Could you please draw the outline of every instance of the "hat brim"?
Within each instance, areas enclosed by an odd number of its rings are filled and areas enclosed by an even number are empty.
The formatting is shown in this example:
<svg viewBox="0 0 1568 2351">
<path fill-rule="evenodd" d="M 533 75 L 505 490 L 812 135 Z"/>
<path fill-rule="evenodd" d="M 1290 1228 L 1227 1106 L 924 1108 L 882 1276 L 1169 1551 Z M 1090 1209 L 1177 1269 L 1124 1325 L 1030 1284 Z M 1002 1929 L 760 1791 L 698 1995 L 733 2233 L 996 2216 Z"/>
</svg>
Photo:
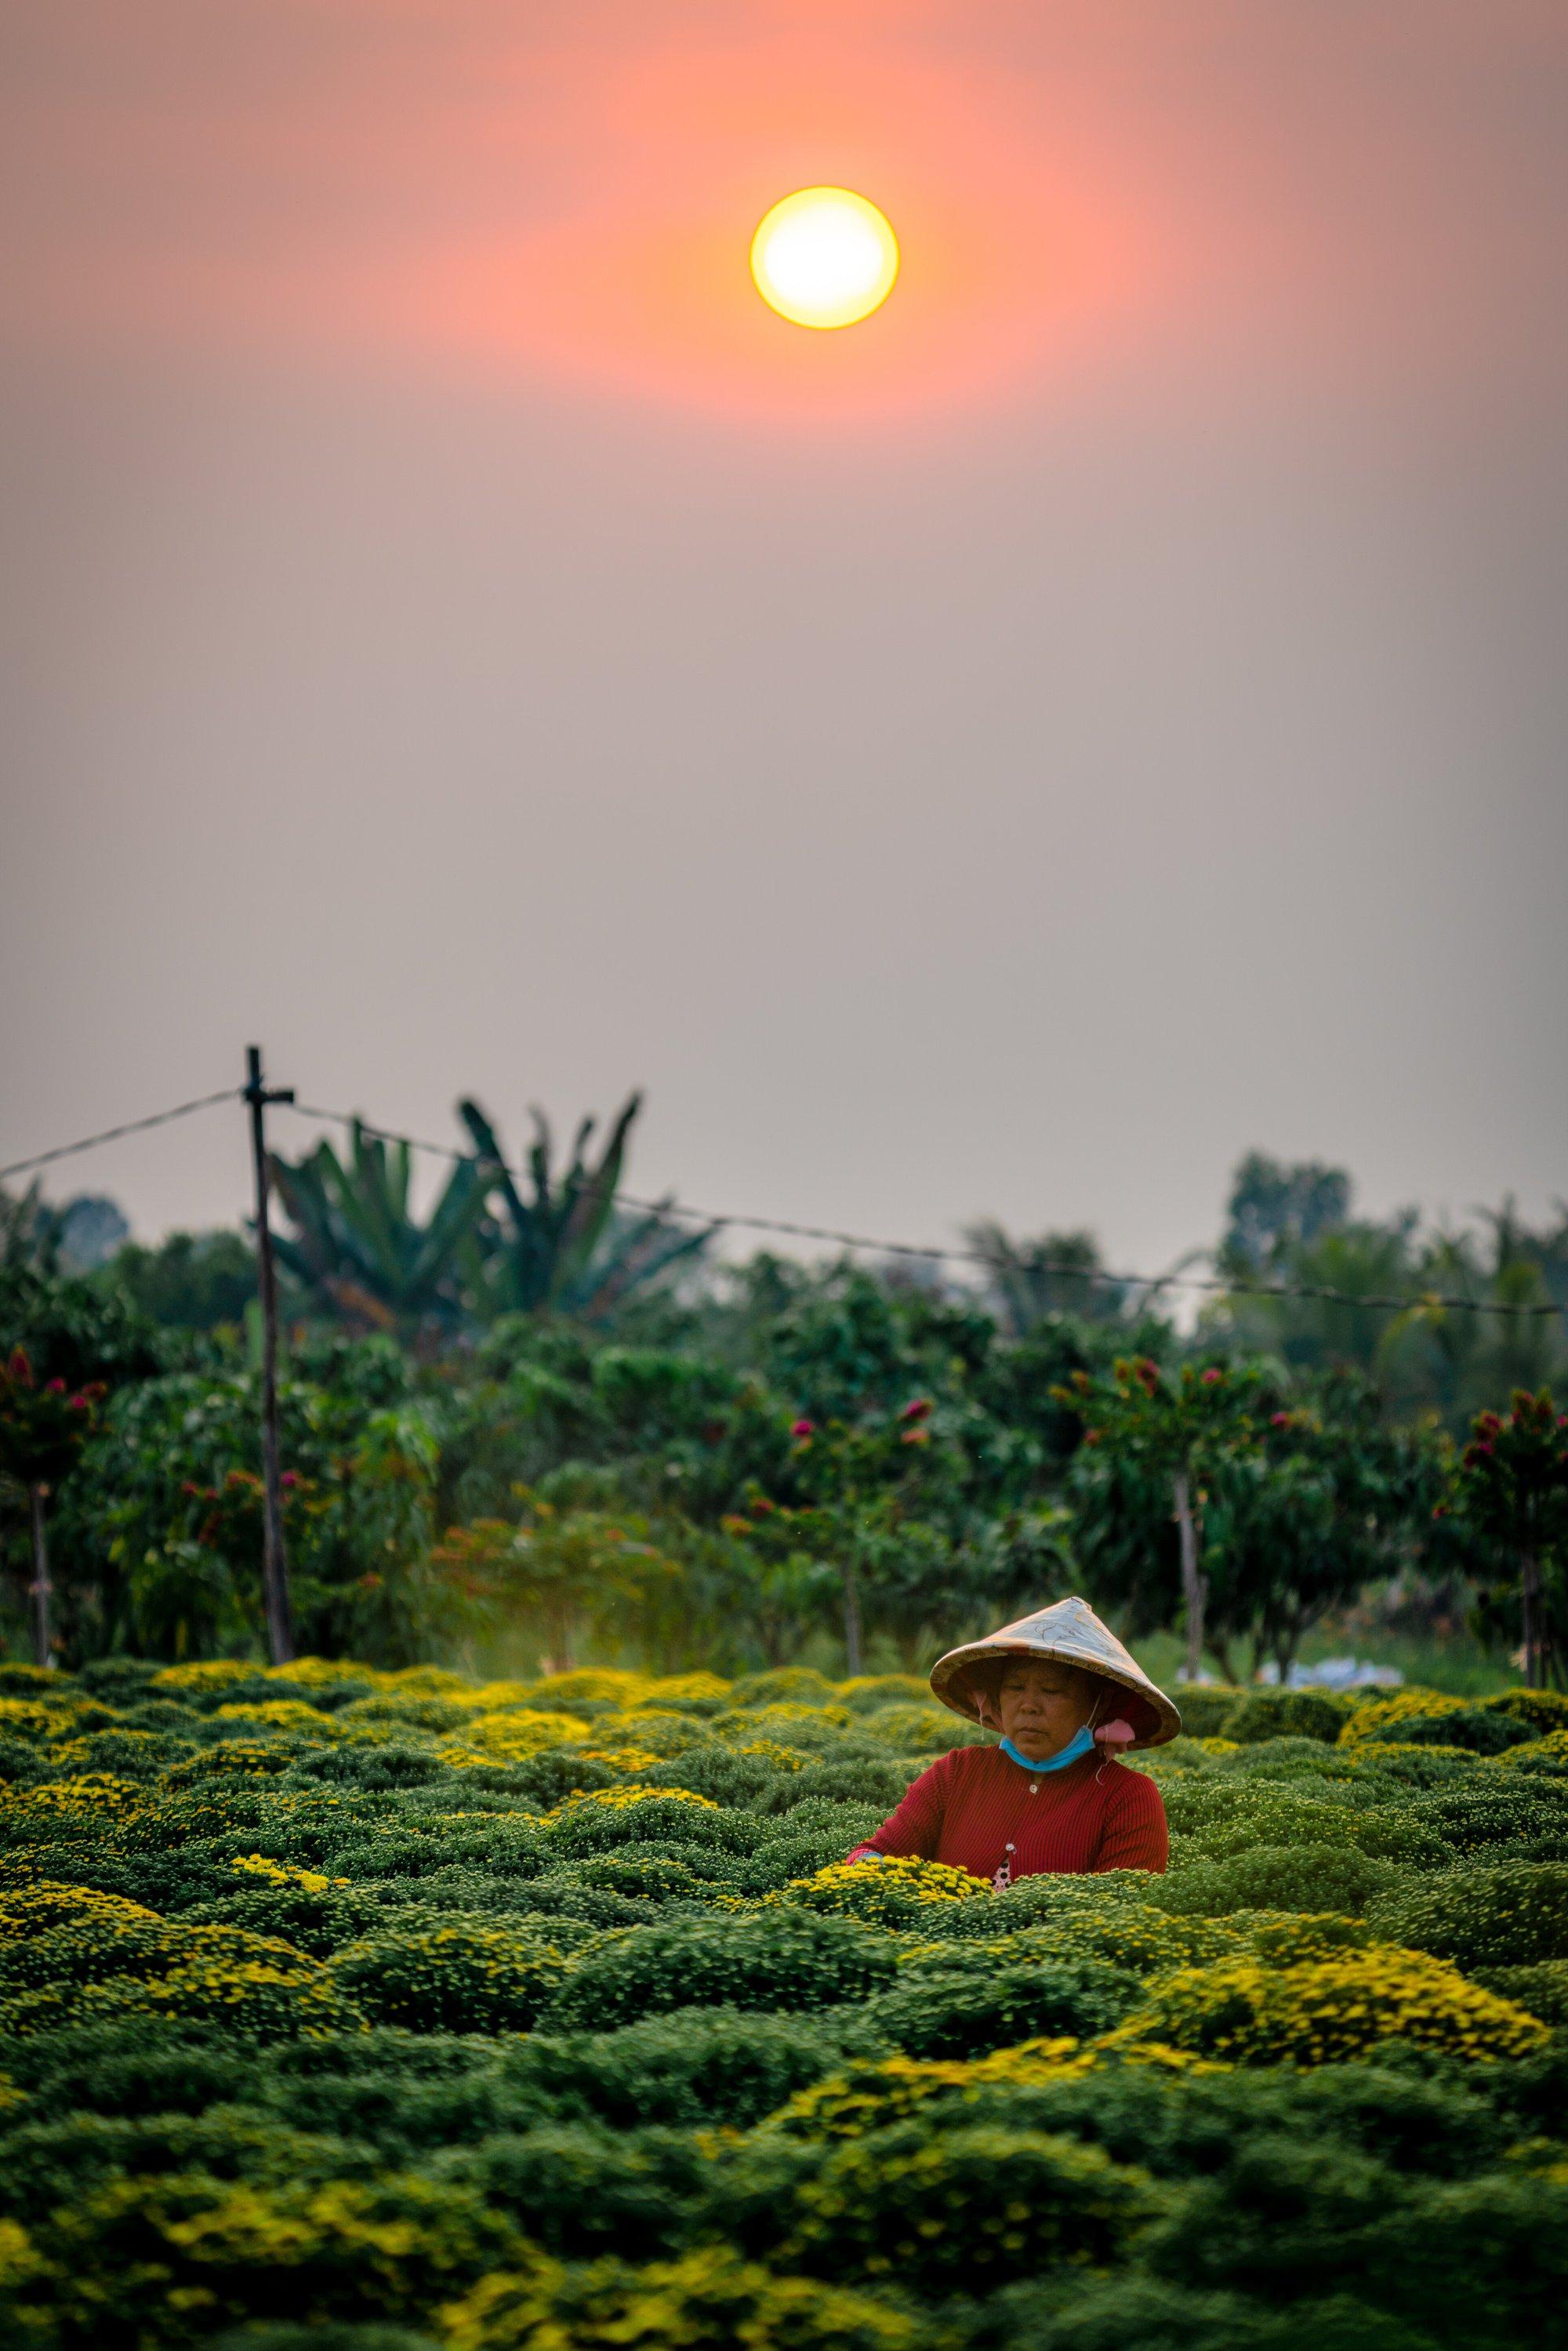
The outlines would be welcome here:
<svg viewBox="0 0 1568 2351">
<path fill-rule="evenodd" d="M 1107 1683 L 1124 1694 L 1124 1715 L 1136 1734 L 1131 1747 L 1135 1750 L 1163 1745 L 1180 1734 L 1182 1719 L 1175 1704 L 1134 1666 L 1130 1672 L 1071 1638 L 1042 1641 L 1000 1637 L 965 1645 L 940 1657 L 930 1675 L 932 1691 L 945 1706 L 969 1721 L 983 1723 L 975 1680 L 988 1665 L 1020 1656 L 1066 1663 Z"/>
</svg>

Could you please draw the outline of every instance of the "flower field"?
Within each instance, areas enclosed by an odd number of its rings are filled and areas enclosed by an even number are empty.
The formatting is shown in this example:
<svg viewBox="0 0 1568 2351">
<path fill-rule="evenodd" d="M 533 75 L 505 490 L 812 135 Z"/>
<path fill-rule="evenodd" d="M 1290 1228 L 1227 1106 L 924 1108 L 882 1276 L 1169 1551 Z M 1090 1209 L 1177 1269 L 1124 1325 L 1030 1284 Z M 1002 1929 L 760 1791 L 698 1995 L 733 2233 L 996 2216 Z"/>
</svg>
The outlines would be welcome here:
<svg viewBox="0 0 1568 2351">
<path fill-rule="evenodd" d="M 1188 1736 L 1134 1762 L 1160 1783 L 1173 1831 L 1168 1876 L 1030 1877 L 1004 1894 L 936 1864 L 841 1865 L 935 1754 L 971 1734 L 914 1679 L 778 1671 L 738 1681 L 594 1670 L 482 1687 L 427 1666 L 392 1673 L 338 1661 L 155 1667 L 110 1659 L 73 1677 L 0 1667 L 0 2343 L 57 2351 L 227 2344 L 235 2351 L 1515 2351 L 1568 2342 L 1568 1698 L 1518 1689 L 1490 1700 L 1202 1689 L 1186 1700 Z"/>
</svg>

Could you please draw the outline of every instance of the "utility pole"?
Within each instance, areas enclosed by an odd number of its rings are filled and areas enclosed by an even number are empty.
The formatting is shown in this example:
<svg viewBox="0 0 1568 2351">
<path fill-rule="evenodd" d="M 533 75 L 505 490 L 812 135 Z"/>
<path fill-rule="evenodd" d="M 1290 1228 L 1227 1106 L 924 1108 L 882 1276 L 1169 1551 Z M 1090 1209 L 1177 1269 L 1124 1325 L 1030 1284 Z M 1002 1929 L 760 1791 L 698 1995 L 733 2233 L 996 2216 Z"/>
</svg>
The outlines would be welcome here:
<svg viewBox="0 0 1568 2351">
<path fill-rule="evenodd" d="M 264 1125 L 264 1112 L 267 1104 L 293 1102 L 293 1089 L 268 1090 L 264 1084 L 260 1048 L 247 1048 L 247 1081 L 243 1092 L 249 1108 L 256 1190 L 256 1226 L 262 1325 L 262 1403 L 264 1494 L 264 1589 L 271 1663 L 287 1664 L 295 1655 L 284 1536 L 277 1385 L 277 1290 L 268 1212 L 269 1179 Z"/>
</svg>

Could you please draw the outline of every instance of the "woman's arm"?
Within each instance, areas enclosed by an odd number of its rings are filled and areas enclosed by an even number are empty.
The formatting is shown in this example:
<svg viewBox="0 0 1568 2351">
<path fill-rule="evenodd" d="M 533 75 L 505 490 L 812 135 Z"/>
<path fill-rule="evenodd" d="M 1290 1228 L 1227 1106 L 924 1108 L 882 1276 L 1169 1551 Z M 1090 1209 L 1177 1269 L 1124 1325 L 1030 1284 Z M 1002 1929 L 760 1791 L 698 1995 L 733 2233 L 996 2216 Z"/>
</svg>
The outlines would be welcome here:
<svg viewBox="0 0 1568 2351">
<path fill-rule="evenodd" d="M 1164 1874 L 1168 1864 L 1168 1831 L 1163 1801 L 1155 1783 L 1141 1772 L 1112 1765 L 1119 1785 L 1106 1813 L 1092 1870 L 1096 1874 L 1120 1869 L 1137 1869 Z"/>
<path fill-rule="evenodd" d="M 849 1861 L 897 1855 L 934 1858 L 941 1829 L 946 1803 L 946 1784 L 951 1773 L 951 1756 L 944 1756 L 914 1782 L 900 1804 L 872 1835 L 846 1856 Z"/>
</svg>

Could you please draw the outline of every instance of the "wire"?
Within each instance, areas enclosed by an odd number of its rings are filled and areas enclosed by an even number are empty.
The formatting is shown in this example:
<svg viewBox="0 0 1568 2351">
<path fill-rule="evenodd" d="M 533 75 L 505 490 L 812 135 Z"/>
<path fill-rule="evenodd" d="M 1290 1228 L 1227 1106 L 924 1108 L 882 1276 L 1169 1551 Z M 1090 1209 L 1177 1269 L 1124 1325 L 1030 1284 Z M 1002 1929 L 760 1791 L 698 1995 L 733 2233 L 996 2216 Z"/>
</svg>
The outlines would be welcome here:
<svg viewBox="0 0 1568 2351">
<path fill-rule="evenodd" d="M 1238 1281 L 1219 1276 L 1126 1274 L 1061 1262 L 1038 1260 L 1029 1263 L 1029 1272 L 1156 1292 L 1171 1287 L 1236 1296 L 1307 1299 L 1390 1311 L 1433 1308 L 1525 1318 L 1551 1317 L 1563 1311 L 1554 1301 L 1542 1303 L 1481 1300 L 1444 1293 L 1354 1293 L 1329 1285 Z M 700 1223 L 716 1232 L 731 1227 L 826 1242 L 848 1249 L 897 1257 L 979 1265 L 995 1273 L 1006 1268 L 995 1253 L 968 1248 L 915 1245 L 789 1220 L 684 1207 L 671 1201 L 653 1202 L 618 1191 L 617 1202 L 663 1218 Z M 287 1105 L 302 1117 L 328 1122 L 456 1163 L 477 1162 L 479 1155 L 385 1129 L 362 1117 L 296 1102 Z"/>
<path fill-rule="evenodd" d="M 239 1098 L 243 1090 L 231 1087 L 154 1114 L 135 1120 L 0 1168 L 0 1182 L 87 1151 L 126 1135 L 161 1126 L 221 1102 Z"/>
<path fill-rule="evenodd" d="M 1450 1293 L 1355 1293 L 1330 1285 L 1234 1280 L 1222 1276 L 1126 1274 L 1061 1261 L 1030 1260 L 1029 1273 L 1146 1291 L 1151 1298 L 1162 1289 L 1177 1288 L 1228 1296 L 1312 1300 L 1379 1311 L 1443 1310 L 1529 1319 L 1552 1316 L 1565 1310 L 1553 1301 L 1543 1303 L 1483 1300 Z M 685 1207 L 670 1200 L 654 1202 L 617 1192 L 617 1201 L 660 1219 L 701 1224 L 713 1233 L 733 1228 L 829 1243 L 843 1249 L 927 1261 L 979 1265 L 994 1274 L 1007 1269 L 996 1253 L 978 1249 L 909 1244 L 792 1220 Z M 222 1102 L 243 1099 L 245 1089 L 228 1088 L 0 1167 L 0 1180 L 25 1174 L 128 1135 L 162 1126 Z M 478 1162 L 478 1155 L 390 1130 L 351 1114 L 299 1102 L 278 1102 L 301 1117 L 335 1124 L 455 1163 Z"/>
</svg>

